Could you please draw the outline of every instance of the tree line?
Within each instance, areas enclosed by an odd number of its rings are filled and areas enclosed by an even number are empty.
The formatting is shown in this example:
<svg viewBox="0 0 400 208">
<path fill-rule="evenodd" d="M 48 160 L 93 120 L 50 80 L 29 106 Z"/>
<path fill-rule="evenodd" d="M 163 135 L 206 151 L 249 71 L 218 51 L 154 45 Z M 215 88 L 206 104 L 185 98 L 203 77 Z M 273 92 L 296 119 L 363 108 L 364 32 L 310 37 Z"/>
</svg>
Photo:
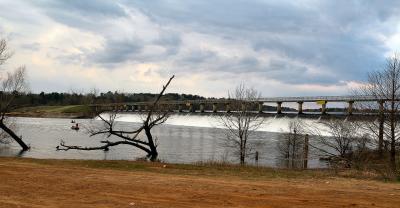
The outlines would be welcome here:
<svg viewBox="0 0 400 208">
<path fill-rule="evenodd" d="M 26 93 L 22 92 L 16 93 L 14 100 L 14 104 L 23 107 L 33 106 L 50 105 L 82 105 L 98 103 L 103 103 L 105 104 L 110 103 L 133 102 L 147 102 L 152 101 L 156 98 L 158 94 L 152 93 L 124 93 L 116 91 L 114 92 L 109 91 L 104 93 L 98 93 L 94 92 L 86 93 L 66 92 L 62 93 L 58 92 L 52 92 L 48 93 L 44 92 L 36 93 Z M 206 98 L 201 96 L 189 94 L 168 93 L 163 96 L 163 100 L 171 100 L 175 101 L 180 100 L 201 100 Z M 5 92 L 0 91 L 0 94 L 4 94 Z"/>
</svg>

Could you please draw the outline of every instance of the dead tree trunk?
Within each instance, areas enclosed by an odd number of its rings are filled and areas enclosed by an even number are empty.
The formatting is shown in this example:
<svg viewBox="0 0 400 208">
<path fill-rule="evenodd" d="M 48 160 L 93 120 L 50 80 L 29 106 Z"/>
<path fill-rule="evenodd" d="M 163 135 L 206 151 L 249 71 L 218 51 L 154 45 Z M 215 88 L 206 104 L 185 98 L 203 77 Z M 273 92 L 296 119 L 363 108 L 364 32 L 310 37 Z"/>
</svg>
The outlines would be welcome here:
<svg viewBox="0 0 400 208">
<path fill-rule="evenodd" d="M 29 149 L 29 146 L 25 144 L 21 138 L 19 137 L 10 129 L 4 124 L 3 120 L 0 120 L 0 128 L 5 132 L 20 145 L 23 151 L 25 151 Z"/>
<path fill-rule="evenodd" d="M 148 156 L 150 160 L 151 161 L 155 161 L 157 159 L 158 155 L 157 148 L 154 142 L 151 132 L 151 128 L 147 125 L 144 126 L 145 133 L 147 137 L 148 141 L 148 145 L 150 150 L 150 152 Z"/>
<path fill-rule="evenodd" d="M 384 134 L 384 116 L 383 112 L 381 113 L 380 113 L 379 117 L 379 121 L 378 144 L 378 153 L 380 158 L 383 158 L 383 150 Z"/>
</svg>

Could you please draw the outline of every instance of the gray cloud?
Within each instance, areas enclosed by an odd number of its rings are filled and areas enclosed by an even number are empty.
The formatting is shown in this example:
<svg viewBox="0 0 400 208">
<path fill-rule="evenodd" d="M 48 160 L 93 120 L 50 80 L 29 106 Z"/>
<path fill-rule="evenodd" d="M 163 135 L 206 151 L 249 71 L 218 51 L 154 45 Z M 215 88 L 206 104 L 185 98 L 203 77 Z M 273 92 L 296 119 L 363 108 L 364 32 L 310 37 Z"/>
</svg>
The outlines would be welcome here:
<svg viewBox="0 0 400 208">
<path fill-rule="evenodd" d="M 165 55 L 167 56 L 174 55 L 178 53 L 182 43 L 181 39 L 179 34 L 169 31 L 163 31 L 165 32 L 161 33 L 161 37 L 153 42 L 153 44 L 165 47 L 166 48 L 166 52 Z"/>
<path fill-rule="evenodd" d="M 367 33 L 376 29 L 385 33 L 393 32 L 393 28 L 381 27 L 388 21 L 399 18 L 398 13 L 400 6 L 399 2 L 388 1 L 379 3 L 360 1 L 328 1 L 306 4 L 296 3 L 292 1 L 234 1 L 223 0 L 211 3 L 204 1 L 185 1 L 184 3 L 176 1 L 157 1 L 147 2 L 141 1 L 129 2 L 149 14 L 157 21 L 164 23 L 185 24 L 200 32 L 228 38 L 235 40 L 244 40 L 253 45 L 255 51 L 266 49 L 288 57 L 293 60 L 311 64 L 338 75 L 327 79 L 321 79 L 315 78 L 315 80 L 326 80 L 330 83 L 334 82 L 338 83 L 342 80 L 350 80 L 362 78 L 366 72 L 376 68 L 384 61 L 384 53 L 388 51 L 382 43 L 373 37 L 369 37 Z M 248 72 L 240 63 L 232 62 L 231 70 L 240 69 Z M 281 75 L 280 80 L 288 81 L 285 77 Z M 202 60 L 203 56 L 199 55 L 198 59 Z M 286 69 L 281 69 L 283 74 Z"/>
<path fill-rule="evenodd" d="M 20 47 L 24 49 L 34 51 L 38 51 L 40 48 L 40 44 L 36 42 L 32 43 L 22 44 L 21 45 Z"/>
<path fill-rule="evenodd" d="M 118 5 L 118 1 L 98 0 L 94 1 L 94 0 L 85 1 L 77 0 L 71 0 L 67 1 L 61 0 L 43 0 L 32 2 L 47 14 L 50 17 L 56 21 L 69 26 L 78 28 L 82 29 L 93 30 L 97 30 L 102 26 L 104 21 L 110 18 L 120 18 L 126 16 L 125 10 Z"/>
<path fill-rule="evenodd" d="M 135 56 L 140 53 L 143 47 L 138 40 L 108 40 L 102 49 L 97 51 L 94 53 L 88 55 L 88 60 L 92 63 L 108 66 L 111 66 L 115 64 L 121 64 L 127 61 L 132 60 L 132 61 L 137 60 Z"/>
<path fill-rule="evenodd" d="M 148 1 L 144 0 L 132 1 L 127 0 L 109 1 L 105 0 L 89 1 L 51 1 L 44 0 L 26 3 L 33 5 L 45 15 L 58 23 L 99 36 L 104 39 L 102 47 L 96 51 L 79 49 L 84 54 L 50 56 L 65 63 L 88 65 L 96 65 L 107 68 L 114 68 L 130 62 L 143 63 L 149 62 L 157 64 L 166 71 L 188 77 L 193 73 L 208 73 L 219 74 L 223 77 L 233 77 L 248 74 L 259 79 L 269 80 L 273 79 L 291 85 L 301 84 L 342 85 L 343 81 L 362 80 L 368 71 L 379 68 L 384 62 L 385 56 L 390 50 L 384 42 L 385 38 L 398 32 L 400 12 L 400 1 L 370 1 L 352 0 L 323 1 L 257 0 L 249 1 L 245 0 L 233 1 L 229 0 L 207 1 L 188 0 L 184 1 L 170 0 L 166 1 L 158 0 Z M 23 18 L 6 11 L 3 15 L 11 21 L 29 22 L 29 18 Z M 29 50 L 38 50 L 41 46 L 34 43 L 24 43 L 19 47 Z M 197 42 L 196 35 L 204 37 Z M 149 70 L 150 73 L 158 70 Z"/>
<path fill-rule="evenodd" d="M 205 63 L 209 62 L 214 61 L 217 59 L 217 54 L 214 52 L 206 50 L 194 50 L 196 51 L 191 51 L 191 52 L 184 55 L 184 57 L 180 60 L 178 60 L 178 63 L 183 63 L 188 65 Z"/>
</svg>

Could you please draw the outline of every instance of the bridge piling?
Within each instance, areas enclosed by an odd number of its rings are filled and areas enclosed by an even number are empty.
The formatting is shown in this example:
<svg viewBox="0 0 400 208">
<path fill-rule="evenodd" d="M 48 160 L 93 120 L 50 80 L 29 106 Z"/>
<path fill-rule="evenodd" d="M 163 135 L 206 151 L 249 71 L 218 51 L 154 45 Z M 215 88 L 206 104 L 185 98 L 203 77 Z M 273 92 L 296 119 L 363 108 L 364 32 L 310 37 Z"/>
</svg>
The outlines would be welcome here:
<svg viewBox="0 0 400 208">
<path fill-rule="evenodd" d="M 326 113 L 326 107 L 327 101 L 324 101 L 321 106 L 321 114 L 325 115 Z"/>
<path fill-rule="evenodd" d="M 247 108 L 246 104 L 244 103 L 242 103 L 241 106 L 241 111 L 246 112 Z M 239 110 L 239 109 L 238 108 L 238 110 Z"/>
<path fill-rule="evenodd" d="M 206 104 L 202 103 L 200 105 L 200 112 L 203 113 L 205 112 L 205 105 Z"/>
<path fill-rule="evenodd" d="M 303 101 L 296 102 L 298 103 L 298 114 L 303 114 Z"/>
<path fill-rule="evenodd" d="M 229 113 L 231 112 L 230 105 L 228 102 L 225 107 L 226 108 L 226 112 Z"/>
<path fill-rule="evenodd" d="M 277 114 L 282 114 L 282 102 L 277 102 Z"/>
<path fill-rule="evenodd" d="M 263 113 L 263 102 L 259 102 L 258 105 L 258 113 Z"/>
<path fill-rule="evenodd" d="M 193 103 L 189 103 L 189 112 L 192 112 L 190 113 L 195 112 L 195 109 Z"/>
<path fill-rule="evenodd" d="M 217 103 L 213 103 L 213 107 L 212 105 L 213 109 L 213 113 L 217 113 L 218 109 L 217 108 Z"/>
<path fill-rule="evenodd" d="M 354 101 L 349 101 L 348 103 L 348 107 L 347 111 L 348 115 L 352 115 L 353 113 L 353 105 Z"/>
</svg>

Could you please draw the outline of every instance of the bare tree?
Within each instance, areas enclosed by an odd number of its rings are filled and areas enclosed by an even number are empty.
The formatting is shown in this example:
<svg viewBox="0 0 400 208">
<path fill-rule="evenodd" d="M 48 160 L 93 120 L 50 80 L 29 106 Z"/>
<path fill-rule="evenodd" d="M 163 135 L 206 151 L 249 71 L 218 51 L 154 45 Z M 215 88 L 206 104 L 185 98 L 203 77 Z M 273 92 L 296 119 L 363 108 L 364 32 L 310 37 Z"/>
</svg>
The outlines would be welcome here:
<svg viewBox="0 0 400 208">
<path fill-rule="evenodd" d="M 7 41 L 4 39 L 0 39 L 0 65 L 4 64 L 12 55 L 12 54 L 9 50 L 7 45 Z"/>
<path fill-rule="evenodd" d="M 355 151 L 356 152 L 364 151 L 367 148 L 369 140 L 368 135 L 363 134 L 360 128 L 359 122 L 346 119 L 345 120 L 337 119 L 326 120 L 318 121 L 317 125 L 318 124 L 323 125 L 315 127 L 308 126 L 306 131 L 312 135 L 313 144 L 309 143 L 311 147 L 322 156 L 329 158 L 332 163 L 334 164 L 339 162 L 346 167 L 350 167 L 352 164 Z"/>
<path fill-rule="evenodd" d="M 245 159 L 250 154 L 252 150 L 251 145 L 251 136 L 265 121 L 264 117 L 260 117 L 259 114 L 255 113 L 252 109 L 257 102 L 257 100 L 260 96 L 256 90 L 252 88 L 247 88 L 243 83 L 236 88 L 234 93 L 229 95 L 230 101 L 229 105 L 231 109 L 236 111 L 228 113 L 221 114 L 219 118 L 219 122 L 226 130 L 226 136 L 224 144 L 226 147 L 234 149 L 234 153 L 238 156 L 240 160 L 240 164 L 245 164 Z"/>
<path fill-rule="evenodd" d="M 87 93 L 85 98 L 86 98 L 84 102 L 86 104 L 95 104 L 96 102 L 96 97 L 97 97 L 99 93 L 99 89 L 98 89 L 94 87 L 90 90 L 91 91 Z"/>
<path fill-rule="evenodd" d="M 280 155 L 280 157 L 284 162 L 286 167 L 291 168 L 299 168 L 303 166 L 304 147 L 304 129 L 303 125 L 300 120 L 297 119 L 289 122 L 289 133 L 284 133 L 280 135 L 279 140 L 277 144 L 277 149 Z"/>
<path fill-rule="evenodd" d="M 26 79 L 25 81 L 26 76 L 25 67 L 23 66 L 18 68 L 13 72 L 9 72 L 4 75 L 0 75 L 0 125 L 1 133 L 0 133 L 3 138 L 10 137 L 18 143 L 24 151 L 30 149 L 23 141 L 9 126 L 7 122 L 7 113 L 8 113 L 16 108 L 15 99 L 19 94 L 24 92 L 27 90 Z M 4 64 L 5 61 L 11 57 L 11 53 L 8 50 L 7 43 L 4 39 L 0 39 L 0 65 Z"/>
<path fill-rule="evenodd" d="M 89 129 L 90 136 L 99 135 L 105 135 L 106 138 L 110 138 L 112 136 L 119 138 L 120 140 L 116 141 L 112 141 L 108 139 L 100 142 L 104 145 L 92 147 L 87 147 L 66 145 L 64 141 L 60 141 L 60 146 L 57 146 L 57 150 L 65 150 L 65 151 L 73 149 L 78 150 L 101 150 L 108 151 L 110 147 L 119 145 L 123 144 L 130 145 L 139 149 L 147 153 L 147 157 L 152 161 L 156 160 L 158 155 L 157 148 L 157 141 L 153 137 L 151 133 L 152 128 L 163 123 L 168 119 L 169 115 L 169 111 L 163 111 L 157 106 L 159 102 L 165 91 L 174 77 L 173 75 L 168 81 L 154 101 L 150 106 L 149 110 L 142 118 L 142 125 L 139 127 L 130 131 L 126 130 L 119 130 L 116 124 L 117 124 L 116 120 L 117 112 L 115 111 L 105 115 L 98 113 L 97 114 L 103 123 L 103 127 L 93 127 Z M 147 139 L 140 138 L 140 133 L 144 131 Z"/>
<path fill-rule="evenodd" d="M 378 137 L 378 151 L 382 157 L 383 147 L 386 140 L 390 145 L 390 164 L 392 171 L 396 172 L 396 145 L 399 138 L 400 129 L 399 122 L 400 86 L 400 60 L 397 54 L 387 60 L 386 64 L 382 70 L 371 72 L 368 76 L 368 82 L 355 91 L 359 94 L 371 96 L 380 101 L 377 103 L 372 103 L 358 104 L 358 108 L 366 110 L 367 109 L 372 109 L 379 112 L 379 114 L 376 120 L 366 123 L 365 128 Z"/>
<path fill-rule="evenodd" d="M 352 151 L 359 137 L 357 133 L 359 129 L 357 124 L 352 121 L 335 119 L 326 120 L 318 122 L 325 127 L 329 136 L 324 136 L 319 133 L 317 139 L 321 145 L 325 147 L 323 152 L 329 155 L 339 156 L 341 158 L 347 158 Z M 328 150 L 334 150 L 332 152 Z"/>
</svg>

